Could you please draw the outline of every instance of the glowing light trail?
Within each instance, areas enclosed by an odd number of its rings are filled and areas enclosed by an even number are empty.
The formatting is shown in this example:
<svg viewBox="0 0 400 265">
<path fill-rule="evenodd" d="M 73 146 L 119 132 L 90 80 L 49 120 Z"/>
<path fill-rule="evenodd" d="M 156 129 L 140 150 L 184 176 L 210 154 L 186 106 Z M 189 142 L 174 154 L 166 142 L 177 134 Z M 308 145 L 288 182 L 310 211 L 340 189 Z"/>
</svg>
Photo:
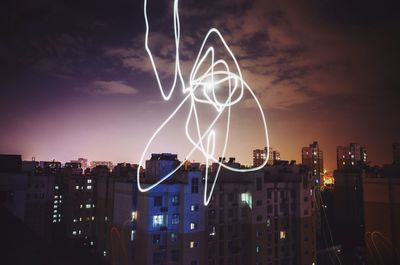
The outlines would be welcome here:
<svg viewBox="0 0 400 265">
<path fill-rule="evenodd" d="M 196 150 L 202 153 L 206 162 L 205 180 L 204 203 L 207 206 L 210 200 L 222 167 L 229 170 L 237 172 L 247 172 L 259 170 L 266 165 L 269 155 L 269 144 L 268 131 L 265 116 L 261 106 L 256 96 L 250 87 L 243 79 L 239 65 L 234 55 L 225 41 L 221 33 L 216 28 L 211 28 L 206 35 L 203 41 L 199 52 L 190 73 L 188 85 L 186 85 L 182 73 L 180 65 L 179 49 L 180 41 L 180 24 L 178 6 L 178 0 L 174 0 L 173 11 L 175 46 L 175 58 L 174 79 L 171 87 L 167 90 L 163 86 L 159 76 L 156 64 L 149 46 L 149 25 L 147 11 L 147 0 L 144 0 L 144 15 L 146 28 L 145 35 L 145 48 L 149 56 L 150 60 L 162 97 L 166 101 L 170 100 L 175 89 L 179 83 L 181 85 L 182 91 L 186 96 L 169 116 L 158 128 L 153 134 L 146 145 L 141 156 L 137 173 L 137 183 L 139 191 L 146 192 L 154 188 L 179 170 L 187 160 L 183 160 L 176 168 L 156 182 L 144 188 L 140 182 L 140 170 L 145 160 L 145 156 L 152 142 L 160 132 L 176 114 L 186 103 L 190 104 L 190 108 L 185 125 L 185 129 L 186 137 L 193 146 L 185 158 L 189 158 Z M 266 159 L 263 164 L 257 167 L 248 169 L 241 169 L 230 167 L 215 157 L 216 135 L 214 126 L 224 112 L 227 111 L 227 117 L 225 135 L 221 156 L 224 157 L 228 143 L 231 114 L 231 107 L 240 102 L 243 97 L 245 90 L 249 92 L 255 101 L 262 118 L 263 126 L 265 134 L 265 145 L 267 150 Z M 205 104 L 214 107 L 217 113 L 214 119 L 203 133 L 201 132 L 197 108 L 196 104 Z M 220 59 L 216 60 L 214 47 L 206 45 L 211 36 L 216 36 L 222 44 L 234 64 L 234 72 L 231 71 L 226 60 Z M 208 184 L 208 169 L 210 161 L 219 164 L 209 193 L 207 196 Z M 225 101 L 217 100 L 216 88 L 228 82 L 228 88 L 229 94 Z M 189 130 L 191 122 L 195 124 L 195 135 L 192 135 Z M 204 73 L 200 74 L 201 69 L 206 69 Z M 208 67 L 205 65 L 210 59 Z"/>
</svg>

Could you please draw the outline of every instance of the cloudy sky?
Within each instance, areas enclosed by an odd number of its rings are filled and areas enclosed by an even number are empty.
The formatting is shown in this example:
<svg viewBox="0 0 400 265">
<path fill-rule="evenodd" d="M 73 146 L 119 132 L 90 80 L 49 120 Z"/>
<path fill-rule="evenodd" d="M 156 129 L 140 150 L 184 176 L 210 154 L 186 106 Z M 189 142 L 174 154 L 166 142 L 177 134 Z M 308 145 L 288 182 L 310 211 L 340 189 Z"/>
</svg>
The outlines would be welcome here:
<svg viewBox="0 0 400 265">
<path fill-rule="evenodd" d="M 300 161 L 300 148 L 318 140 L 325 156 L 325 167 L 332 170 L 335 166 L 335 147 L 357 141 L 367 146 L 372 165 L 391 162 L 391 142 L 400 141 L 400 77 L 399 73 L 400 45 L 400 18 L 393 3 L 389 1 L 301 0 L 292 1 L 280 0 L 222 0 L 208 1 L 180 0 L 181 33 L 181 66 L 186 82 L 203 39 L 209 28 L 214 27 L 219 29 L 238 60 L 244 78 L 259 98 L 267 118 L 271 146 L 279 150 L 283 159 Z M 93 160 L 111 160 L 115 162 L 137 162 L 149 137 L 174 109 L 182 98 L 179 86 L 168 103 L 162 100 L 144 45 L 143 3 L 139 0 L 64 1 L 54 0 L 22 1 L 3 1 L 0 13 L 0 68 L 0 153 L 21 153 L 26 160 L 34 156 L 38 160 L 55 159 L 63 161 L 83 157 Z M 163 82 L 167 86 L 171 84 L 174 71 L 174 54 L 172 1 L 149 0 L 150 42 Z M 233 109 L 233 119 L 227 156 L 235 156 L 240 162 L 251 163 L 251 150 L 264 147 L 263 132 L 255 102 L 248 96 Z M 187 114 L 186 106 L 156 139 L 148 152 L 177 152 L 180 158 L 185 158 L 190 146 L 184 135 L 183 127 Z M 227 55 L 220 42 L 213 40 L 219 58 L 226 59 Z M 205 110 L 201 113 L 206 119 L 213 116 L 212 110 Z M 203 160 L 198 153 L 190 159 Z"/>
</svg>

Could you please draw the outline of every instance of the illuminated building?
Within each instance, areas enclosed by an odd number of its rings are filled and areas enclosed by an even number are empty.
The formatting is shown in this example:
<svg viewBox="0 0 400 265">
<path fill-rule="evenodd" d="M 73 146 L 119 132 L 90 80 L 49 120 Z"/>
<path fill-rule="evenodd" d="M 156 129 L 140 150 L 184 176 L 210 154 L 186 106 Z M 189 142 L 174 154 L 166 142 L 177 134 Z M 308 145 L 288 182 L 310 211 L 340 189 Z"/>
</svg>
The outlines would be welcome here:
<svg viewBox="0 0 400 265">
<path fill-rule="evenodd" d="M 95 225 L 96 201 L 96 179 L 91 172 L 82 176 L 82 170 L 80 167 L 80 163 L 66 163 L 66 165 L 62 170 L 63 183 L 62 185 L 63 207 L 64 217 L 61 222 L 65 225 L 65 236 L 75 245 L 82 247 L 86 247 L 92 251 L 94 251 L 96 246 Z"/>
<path fill-rule="evenodd" d="M 266 158 L 267 154 L 267 147 L 263 148 L 265 149 L 257 149 L 253 150 L 253 167 L 255 167 L 259 166 L 263 164 Z M 277 161 L 281 160 L 280 153 L 279 151 L 275 150 L 271 147 L 269 147 L 269 155 L 267 164 L 270 165 L 272 165 Z"/>
<path fill-rule="evenodd" d="M 392 148 L 393 146 L 393 164 L 400 164 L 400 143 L 393 143 Z"/>
<path fill-rule="evenodd" d="M 323 152 L 319 147 L 319 145 L 317 141 L 315 141 L 307 147 L 303 147 L 302 150 L 302 164 L 306 166 L 310 169 L 313 179 L 318 186 L 320 185 L 322 179 L 323 173 Z"/>
<path fill-rule="evenodd" d="M 357 143 L 350 143 L 350 145 L 348 146 L 338 146 L 337 149 L 336 153 L 337 157 L 337 169 L 342 169 L 350 167 L 359 167 L 366 166 L 367 164 L 367 158 L 368 160 L 366 148 Z"/>
<path fill-rule="evenodd" d="M 189 170 L 182 169 L 177 172 L 169 179 L 147 192 L 141 192 L 137 194 L 137 210 L 135 215 L 137 218 L 135 237 L 136 246 L 135 255 L 136 264 L 185 264 L 198 265 L 203 264 L 204 250 L 206 243 L 204 240 L 205 224 L 204 219 L 203 190 L 202 179 L 203 175 L 193 163 Z M 150 160 L 146 161 L 146 179 L 143 183 L 144 186 L 148 185 L 161 177 L 166 172 L 170 172 L 175 166 L 178 161 L 176 155 L 168 154 L 153 154 Z"/>
<path fill-rule="evenodd" d="M 316 262 L 315 213 L 315 202 L 314 185 L 307 169 L 283 161 L 275 165 L 255 172 L 243 173 L 222 170 L 210 203 L 206 211 L 206 238 L 207 243 L 205 264 L 312 264 Z"/>
<path fill-rule="evenodd" d="M 332 187 L 334 184 L 334 177 L 332 175 L 324 174 L 323 179 L 323 187 Z"/>
</svg>

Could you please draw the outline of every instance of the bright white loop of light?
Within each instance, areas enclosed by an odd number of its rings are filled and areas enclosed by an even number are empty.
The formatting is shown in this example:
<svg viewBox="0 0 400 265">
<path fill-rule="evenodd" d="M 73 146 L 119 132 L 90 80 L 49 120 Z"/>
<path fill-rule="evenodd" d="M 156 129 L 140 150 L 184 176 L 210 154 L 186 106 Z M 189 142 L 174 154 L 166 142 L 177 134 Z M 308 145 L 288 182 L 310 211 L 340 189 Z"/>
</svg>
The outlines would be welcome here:
<svg viewBox="0 0 400 265">
<path fill-rule="evenodd" d="M 155 138 L 160 132 L 176 114 L 187 101 L 190 105 L 190 109 L 185 124 L 185 131 L 187 138 L 193 146 L 185 158 L 189 158 L 196 150 L 202 153 L 206 161 L 204 203 L 207 207 L 209 203 L 221 168 L 237 172 L 247 172 L 259 170 L 266 165 L 269 155 L 269 142 L 267 125 L 264 113 L 258 99 L 248 84 L 243 80 L 239 65 L 234 55 L 228 46 L 220 32 L 214 28 L 210 29 L 204 39 L 190 74 L 188 87 L 186 86 L 182 73 L 180 65 L 179 53 L 180 35 L 180 24 L 178 8 L 178 0 L 174 0 L 173 10 L 174 16 L 175 58 L 174 79 L 171 87 L 167 90 L 163 87 L 148 41 L 150 28 L 147 13 L 147 0 L 144 0 L 144 15 L 146 28 L 145 35 L 145 48 L 149 56 L 150 60 L 162 97 L 166 102 L 170 99 L 178 83 L 180 83 L 183 92 L 186 96 L 177 107 L 152 135 L 145 147 L 141 156 L 137 173 L 137 184 L 139 191 L 146 192 L 152 189 L 171 176 L 180 169 L 187 160 L 183 160 L 176 168 L 166 175 L 160 178 L 157 182 L 145 187 L 142 186 L 140 180 L 140 170 L 145 160 L 145 156 L 151 144 Z M 267 149 L 266 159 L 263 164 L 257 167 L 246 169 L 234 168 L 224 163 L 215 157 L 216 135 L 214 126 L 224 111 L 227 111 L 227 116 L 225 136 L 221 157 L 224 157 L 228 143 L 231 114 L 231 107 L 242 100 L 245 89 L 249 92 L 255 101 L 261 115 L 265 134 L 265 141 Z M 203 133 L 201 131 L 196 104 L 208 104 L 215 108 L 217 114 L 214 119 Z M 215 51 L 214 47 L 210 46 L 206 49 L 207 42 L 212 35 L 215 35 L 221 42 L 228 53 L 235 66 L 233 73 L 224 59 L 215 60 Z M 229 95 L 225 101 L 218 100 L 216 94 L 216 88 L 228 81 Z M 217 163 L 218 167 L 209 193 L 207 196 L 208 184 L 208 168 L 211 162 Z M 192 135 L 189 131 L 191 123 L 195 123 L 196 135 Z M 208 59 L 210 62 L 204 73 L 200 73 Z M 195 94 L 198 89 L 201 93 Z M 198 94 L 204 96 L 199 98 Z M 221 68 L 225 70 L 216 70 Z"/>
</svg>

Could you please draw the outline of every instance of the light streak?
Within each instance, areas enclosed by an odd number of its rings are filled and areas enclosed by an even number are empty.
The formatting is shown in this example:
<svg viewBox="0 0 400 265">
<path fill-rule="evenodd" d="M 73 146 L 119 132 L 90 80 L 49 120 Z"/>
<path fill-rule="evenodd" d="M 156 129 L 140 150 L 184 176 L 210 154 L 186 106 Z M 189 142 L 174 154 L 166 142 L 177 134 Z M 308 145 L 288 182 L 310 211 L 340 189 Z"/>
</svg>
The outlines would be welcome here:
<svg viewBox="0 0 400 265">
<path fill-rule="evenodd" d="M 137 171 L 137 182 L 138 190 L 142 192 L 147 192 L 155 187 L 171 176 L 181 168 L 187 160 L 195 151 L 199 151 L 203 154 L 206 164 L 205 178 L 204 205 L 208 206 L 217 181 L 221 168 L 237 172 L 247 172 L 259 170 L 266 165 L 269 155 L 269 144 L 268 131 L 265 116 L 260 103 L 255 94 L 250 87 L 243 79 L 239 65 L 233 53 L 227 44 L 219 30 L 211 27 L 205 37 L 190 73 L 188 84 L 186 84 L 181 71 L 179 51 L 180 39 L 180 23 L 178 7 L 178 0 L 174 0 L 173 9 L 174 36 L 175 38 L 175 57 L 174 78 L 171 87 L 167 90 L 162 84 L 149 44 L 149 33 L 150 29 L 147 12 L 147 0 L 144 0 L 144 16 L 146 29 L 145 34 L 145 48 L 147 52 L 156 78 L 159 89 L 164 100 L 169 102 L 177 85 L 180 84 L 182 91 L 186 95 L 177 107 L 151 136 L 142 153 Z M 216 123 L 224 112 L 227 111 L 227 117 L 225 135 L 221 156 L 224 157 L 228 143 L 231 114 L 231 107 L 240 102 L 245 91 L 249 92 L 255 101 L 262 118 L 264 133 L 265 131 L 265 145 L 267 148 L 267 158 L 262 165 L 254 168 L 246 169 L 235 168 L 225 164 L 215 156 L 216 134 L 214 127 Z M 185 125 L 185 129 L 186 137 L 193 146 L 186 156 L 186 160 L 183 160 L 177 167 L 154 183 L 146 187 L 142 186 L 140 180 L 140 170 L 145 161 L 145 156 L 152 142 L 161 131 L 186 103 L 190 103 L 190 108 Z M 216 115 L 214 119 L 203 133 L 201 133 L 197 107 L 198 104 L 204 104 L 212 106 L 216 110 Z M 216 60 L 214 47 L 206 44 L 211 36 L 216 36 L 223 46 L 234 64 L 234 72 L 231 71 L 226 60 L 220 59 Z M 216 88 L 226 82 L 228 83 L 229 95 L 225 101 L 218 100 L 216 94 Z M 211 162 L 217 163 L 218 167 L 209 193 L 207 196 L 208 184 L 208 169 Z M 195 124 L 195 135 L 192 135 L 189 130 L 191 122 Z M 204 73 L 200 75 L 200 70 L 206 68 Z M 210 60 L 209 65 L 206 65 L 208 59 Z"/>
</svg>

